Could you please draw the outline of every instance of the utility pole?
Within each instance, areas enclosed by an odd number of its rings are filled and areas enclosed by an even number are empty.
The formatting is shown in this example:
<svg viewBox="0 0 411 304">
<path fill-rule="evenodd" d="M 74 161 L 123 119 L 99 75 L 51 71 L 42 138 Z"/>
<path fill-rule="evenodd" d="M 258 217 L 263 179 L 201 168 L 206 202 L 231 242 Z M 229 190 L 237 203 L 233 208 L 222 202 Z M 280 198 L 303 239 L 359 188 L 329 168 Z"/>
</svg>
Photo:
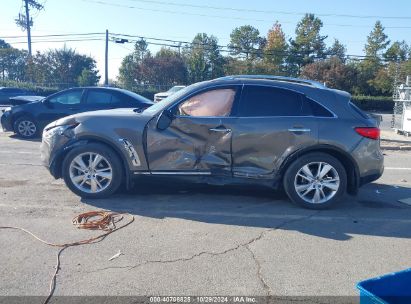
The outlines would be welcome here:
<svg viewBox="0 0 411 304">
<path fill-rule="evenodd" d="M 109 34 L 108 29 L 106 29 L 106 33 L 105 56 L 105 78 L 104 85 L 107 86 L 108 86 L 108 42 Z"/>
<path fill-rule="evenodd" d="M 28 43 L 28 48 L 29 56 L 31 59 L 32 55 L 31 40 L 31 28 L 29 12 L 29 0 L 24 0 L 25 2 L 26 24 L 27 33 Z"/>
</svg>

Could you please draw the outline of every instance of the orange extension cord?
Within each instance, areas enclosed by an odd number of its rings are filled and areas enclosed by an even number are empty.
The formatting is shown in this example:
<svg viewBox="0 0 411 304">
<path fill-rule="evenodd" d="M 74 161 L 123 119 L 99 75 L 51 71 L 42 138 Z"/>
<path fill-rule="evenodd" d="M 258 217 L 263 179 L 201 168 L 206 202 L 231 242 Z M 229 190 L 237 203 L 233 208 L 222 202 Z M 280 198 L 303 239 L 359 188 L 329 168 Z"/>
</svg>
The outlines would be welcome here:
<svg viewBox="0 0 411 304">
<path fill-rule="evenodd" d="M 55 271 L 50 281 L 49 292 L 44 304 L 48 303 L 54 292 L 56 284 L 56 277 L 60 267 L 60 255 L 66 248 L 76 246 L 95 243 L 104 240 L 105 237 L 114 232 L 127 226 L 133 222 L 135 217 L 131 215 L 132 214 L 101 211 L 92 211 L 83 213 L 73 218 L 72 222 L 78 229 L 101 230 L 106 231 L 104 233 L 92 238 L 69 243 L 59 244 L 47 242 L 24 228 L 11 226 L 0 226 L 0 229 L 13 229 L 22 231 L 30 235 L 37 240 L 49 246 L 62 248 L 58 252 L 56 262 Z M 128 222 L 121 226 L 118 227 L 115 225 L 123 219 L 124 215 L 128 215 L 130 218 Z"/>
</svg>

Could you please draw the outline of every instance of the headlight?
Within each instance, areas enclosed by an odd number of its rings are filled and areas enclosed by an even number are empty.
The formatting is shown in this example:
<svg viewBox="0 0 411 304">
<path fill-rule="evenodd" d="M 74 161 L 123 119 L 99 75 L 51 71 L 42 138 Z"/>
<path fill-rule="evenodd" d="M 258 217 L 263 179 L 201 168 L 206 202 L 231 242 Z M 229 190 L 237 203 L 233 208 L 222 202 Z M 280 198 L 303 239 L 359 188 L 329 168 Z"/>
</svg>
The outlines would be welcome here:
<svg viewBox="0 0 411 304">
<path fill-rule="evenodd" d="M 52 137 L 56 135 L 63 135 L 67 137 L 73 137 L 74 135 L 73 131 L 72 130 L 79 124 L 76 124 L 72 125 L 67 125 L 57 126 L 53 128 L 49 129 L 43 133 L 43 137 L 46 139 L 50 139 Z"/>
<path fill-rule="evenodd" d="M 8 107 L 4 109 L 3 112 L 6 112 L 11 111 L 12 108 L 10 107 Z"/>
</svg>

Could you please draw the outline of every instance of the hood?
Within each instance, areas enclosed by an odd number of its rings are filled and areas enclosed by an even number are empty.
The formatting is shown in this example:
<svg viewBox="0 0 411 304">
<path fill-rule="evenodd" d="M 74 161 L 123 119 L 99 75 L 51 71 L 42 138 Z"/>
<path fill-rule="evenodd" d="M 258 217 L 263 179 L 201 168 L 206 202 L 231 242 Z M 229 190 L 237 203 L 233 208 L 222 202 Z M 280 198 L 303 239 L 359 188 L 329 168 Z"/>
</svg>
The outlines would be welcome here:
<svg viewBox="0 0 411 304">
<path fill-rule="evenodd" d="M 42 101 L 40 100 L 38 101 L 29 101 L 13 105 L 12 107 L 12 111 L 15 112 L 23 110 L 29 112 L 29 113 L 32 112 L 32 109 L 37 108 L 42 104 Z"/>
<path fill-rule="evenodd" d="M 10 104 L 13 106 L 24 104 L 32 102 L 39 101 L 45 98 L 44 96 L 15 96 L 17 97 L 13 97 L 9 98 Z"/>
<path fill-rule="evenodd" d="M 150 115 L 143 115 L 143 113 L 139 113 L 134 111 L 135 110 L 131 108 L 123 109 L 118 109 L 102 110 L 86 112 L 76 114 L 64 117 L 53 122 L 47 125 L 46 128 L 47 129 L 62 125 L 78 124 L 87 123 L 87 124 L 95 122 L 97 124 L 111 123 L 113 122 L 119 127 L 122 125 L 127 125 L 131 121 L 143 121 L 147 122 L 153 117 Z"/>
</svg>

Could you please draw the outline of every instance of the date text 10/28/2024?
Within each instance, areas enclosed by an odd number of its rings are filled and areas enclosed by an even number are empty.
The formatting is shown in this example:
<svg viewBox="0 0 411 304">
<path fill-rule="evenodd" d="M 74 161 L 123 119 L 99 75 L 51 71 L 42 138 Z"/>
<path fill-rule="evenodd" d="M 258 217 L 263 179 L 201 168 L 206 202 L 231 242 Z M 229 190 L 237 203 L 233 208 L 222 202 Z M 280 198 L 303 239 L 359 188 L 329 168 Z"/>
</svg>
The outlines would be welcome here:
<svg viewBox="0 0 411 304">
<path fill-rule="evenodd" d="M 152 296 L 148 298 L 150 303 L 255 303 L 257 302 L 255 297 L 241 296 Z"/>
</svg>

